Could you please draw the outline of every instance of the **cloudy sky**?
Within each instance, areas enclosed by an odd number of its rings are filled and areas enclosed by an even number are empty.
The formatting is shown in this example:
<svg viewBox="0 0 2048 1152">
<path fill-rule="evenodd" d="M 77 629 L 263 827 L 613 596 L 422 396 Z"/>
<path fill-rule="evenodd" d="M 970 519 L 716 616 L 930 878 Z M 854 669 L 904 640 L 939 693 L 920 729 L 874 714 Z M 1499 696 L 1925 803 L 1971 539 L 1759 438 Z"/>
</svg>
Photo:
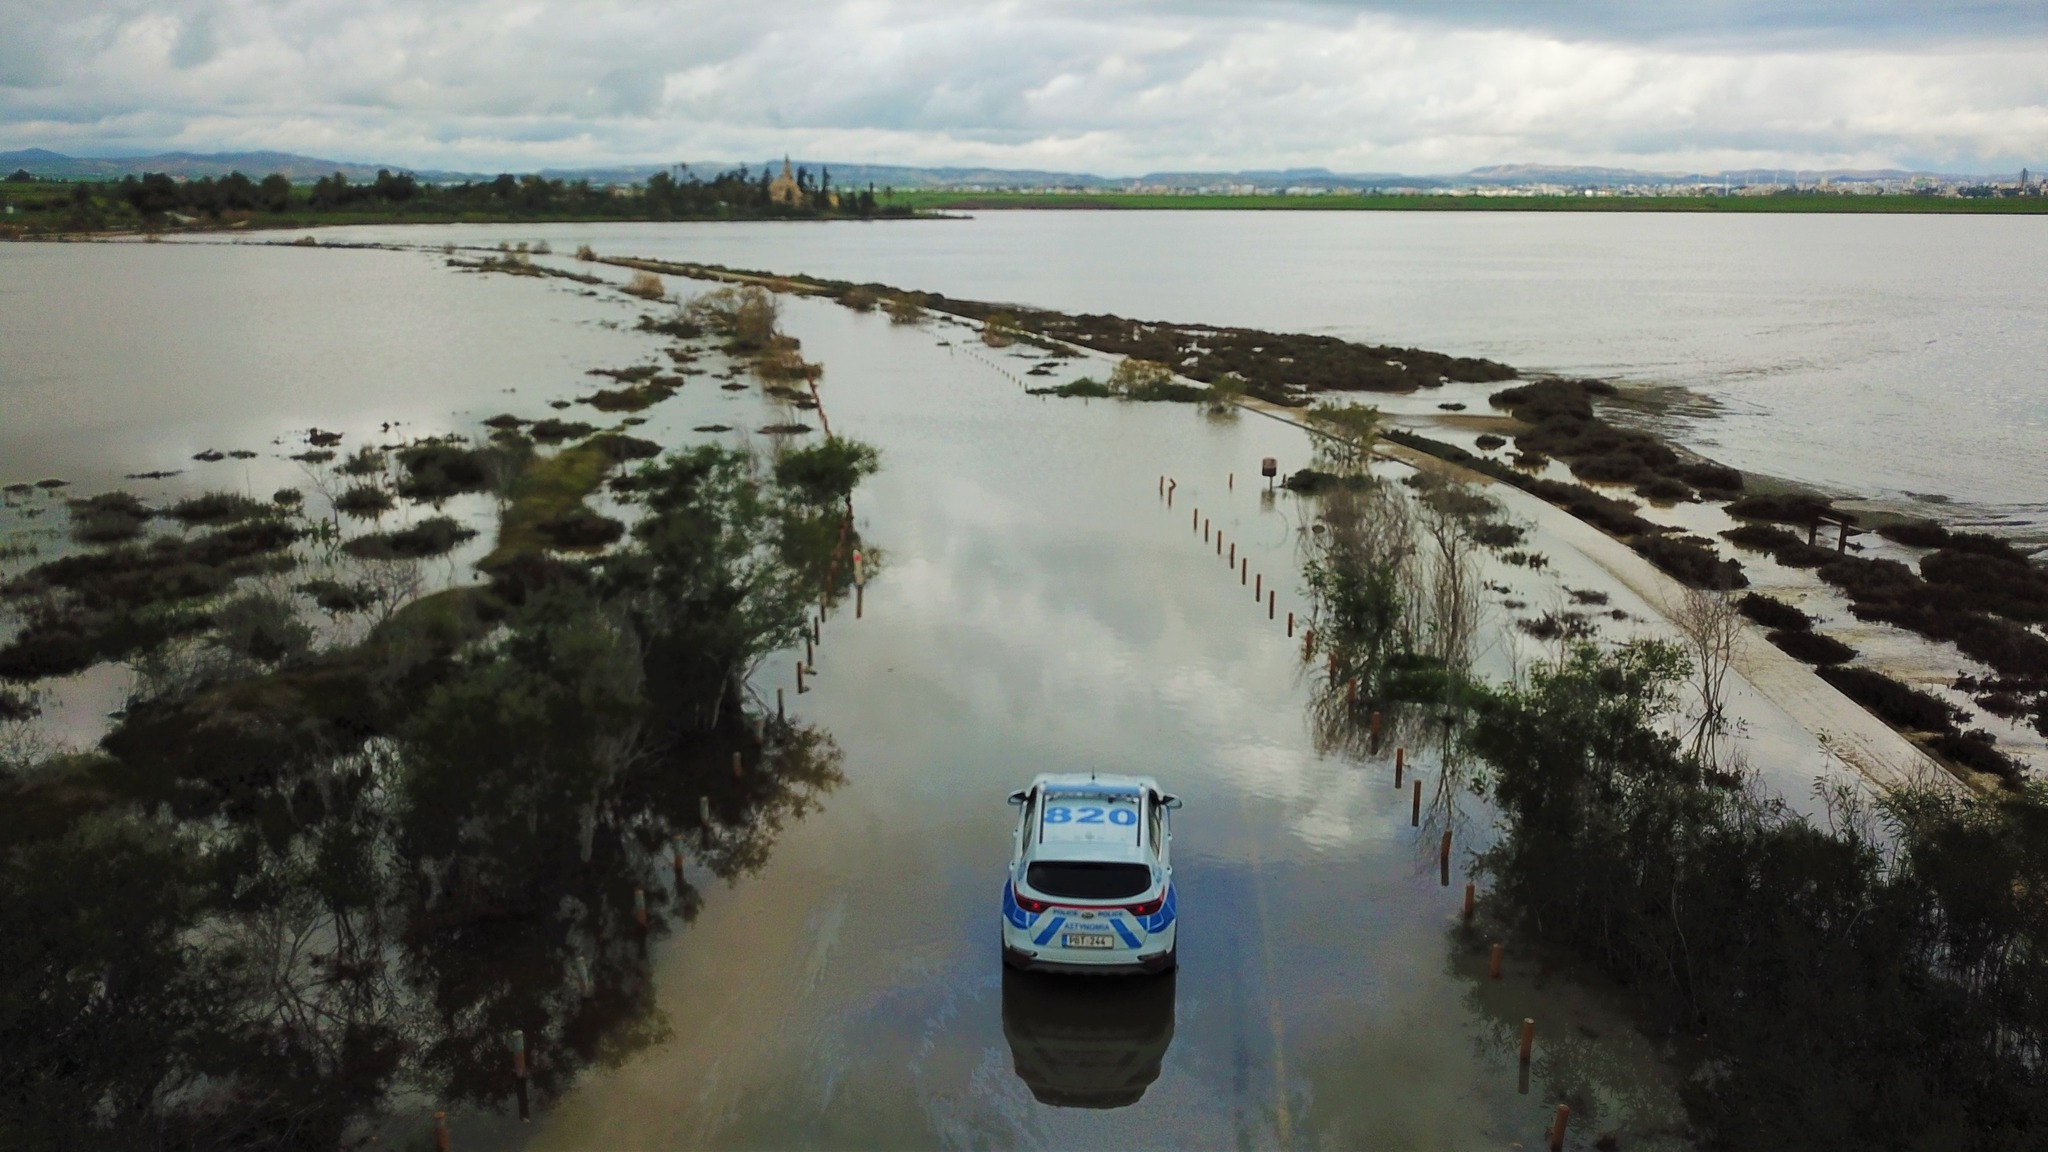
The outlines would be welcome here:
<svg viewBox="0 0 2048 1152">
<path fill-rule="evenodd" d="M 1903 167 L 1982 172 L 2048 167 L 2048 0 L 1924 3 L 1901 0 L 1250 0 L 817 0 L 0 0 L 0 149 L 40 146 L 76 154 L 277 149 L 341 159 L 473 170 L 794 155 L 844 162 L 1027 167 L 1103 172 L 1320 166 L 1347 172 L 1438 173 L 1502 163 L 1565 163 L 1690 170 L 1732 167 Z"/>
</svg>

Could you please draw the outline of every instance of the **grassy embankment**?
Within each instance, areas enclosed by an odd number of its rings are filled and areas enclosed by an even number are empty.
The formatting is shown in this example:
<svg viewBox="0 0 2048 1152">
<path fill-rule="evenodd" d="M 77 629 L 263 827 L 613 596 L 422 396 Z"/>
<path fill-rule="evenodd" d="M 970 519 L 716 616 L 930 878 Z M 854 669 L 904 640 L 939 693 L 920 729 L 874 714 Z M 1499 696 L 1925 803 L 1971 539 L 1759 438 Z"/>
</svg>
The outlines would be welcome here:
<svg viewBox="0 0 2048 1152">
<path fill-rule="evenodd" d="M 1143 193 L 979 193 L 936 191 L 897 191 L 885 203 L 918 211 L 1032 209 L 1352 211 L 1609 212 L 1715 213 L 2048 214 L 2048 197 L 2004 198 L 1973 198 L 1900 195 L 1700 196 L 1463 196 L 1406 194 L 1297 196 L 1275 195 L 1190 195 Z"/>
</svg>

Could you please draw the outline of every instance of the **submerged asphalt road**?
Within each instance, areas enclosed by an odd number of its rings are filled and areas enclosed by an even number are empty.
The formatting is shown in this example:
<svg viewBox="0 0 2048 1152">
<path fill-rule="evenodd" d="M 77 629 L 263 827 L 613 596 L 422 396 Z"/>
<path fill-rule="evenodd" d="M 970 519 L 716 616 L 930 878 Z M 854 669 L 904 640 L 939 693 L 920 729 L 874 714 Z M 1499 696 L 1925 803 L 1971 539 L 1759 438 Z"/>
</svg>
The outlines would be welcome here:
<svg viewBox="0 0 2048 1152">
<path fill-rule="evenodd" d="M 1411 830 L 1409 793 L 1392 788 L 1390 760 L 1318 753 L 1308 715 L 1314 685 L 1283 622 L 1300 609 L 1294 498 L 1264 499 L 1257 461 L 1275 455 L 1285 472 L 1308 462 L 1305 436 L 1268 419 L 1209 419 L 1188 407 L 1031 398 L 989 361 L 1020 375 L 1031 362 L 981 347 L 966 330 L 909 331 L 817 301 L 786 304 L 785 325 L 828 370 L 823 386 L 834 429 L 880 446 L 885 468 L 856 497 L 861 530 L 881 559 L 857 621 L 849 602 L 826 623 L 813 692 L 795 696 L 792 657 L 771 659 L 755 678 L 772 708 L 775 688 L 842 746 L 847 783 L 784 833 L 757 875 L 708 890 L 706 911 L 657 960 L 666 1037 L 633 1049 L 533 1125 L 533 1148 L 1050 1146 L 1054 1147 L 1381 1146 L 1458 1149 L 1536 1146 L 1559 1099 L 1574 1103 L 1574 1147 L 1606 1129 L 1630 1133 L 1629 1147 L 1659 1147 L 1683 1123 L 1653 1047 L 1575 986 L 1516 958 L 1500 982 L 1452 931 L 1475 814 L 1437 809 Z M 1187 802 L 1174 829 L 1182 969 L 1174 978 L 1089 983 L 1005 976 L 997 952 L 999 900 L 1014 813 L 1003 797 L 1039 771 L 1150 773 Z M 1279 594 L 1275 619 L 1189 526 L 1197 506 Z M 1514 1040 L 1525 1015 L 1543 1021 L 1527 1094 L 1519 1090 Z M 1460 838 L 1452 887 L 1439 886 L 1435 843 L 1446 818 Z M 718 416 L 729 395 L 695 386 L 677 400 Z M 1410 756 L 1433 799 L 1440 779 L 1431 749 Z M 1155 492 L 1160 473 L 1180 481 L 1171 511 Z"/>
</svg>

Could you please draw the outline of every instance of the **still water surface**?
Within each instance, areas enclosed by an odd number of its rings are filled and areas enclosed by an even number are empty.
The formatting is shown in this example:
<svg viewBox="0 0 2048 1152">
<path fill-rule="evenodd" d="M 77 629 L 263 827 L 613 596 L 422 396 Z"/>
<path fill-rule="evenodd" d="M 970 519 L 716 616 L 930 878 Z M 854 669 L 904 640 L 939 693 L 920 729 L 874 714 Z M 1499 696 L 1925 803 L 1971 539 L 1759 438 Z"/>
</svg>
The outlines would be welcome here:
<svg viewBox="0 0 2048 1152">
<path fill-rule="evenodd" d="M 587 242 L 602 251 L 861 280 L 1080 312 L 1313 332 L 1499 359 L 1521 368 L 1685 387 L 1706 400 L 1673 416 L 1677 432 L 1698 449 L 1744 469 L 1801 480 L 1839 493 L 1891 499 L 1934 496 L 1963 502 L 1963 517 L 1992 523 L 2047 524 L 2048 520 L 2048 234 L 2048 217 L 1466 213 L 1066 212 L 987 212 L 965 221 L 830 225 L 716 224 L 340 229 L 333 236 L 403 242 L 550 240 L 559 252 Z"/>
<path fill-rule="evenodd" d="M 884 469 L 855 495 L 861 532 L 884 556 L 856 620 L 843 604 L 826 625 L 815 691 L 795 696 L 792 652 L 768 660 L 754 683 L 839 742 L 846 784 L 783 834 L 759 873 L 708 892 L 702 916 L 654 956 L 655 996 L 670 1037 L 587 1079 L 524 1129 L 504 1114 L 457 1112 L 461 1147 L 1106 1146 L 1393 1146 L 1456 1149 L 1534 1143 L 1560 1100 L 1574 1106 L 1576 1147 L 1612 1130 L 1631 1148 L 1682 1146 L 1683 1120 L 1660 1041 L 1643 1037 L 1602 997 L 1527 957 L 1511 956 L 1505 980 L 1486 979 L 1483 945 L 1454 927 L 1468 852 L 1486 842 L 1485 819 L 1426 740 L 1402 733 L 1429 799 L 1417 829 L 1388 759 L 1325 749 L 1310 720 L 1317 687 L 1285 632 L 1284 613 L 1298 610 L 1295 502 L 1263 499 L 1251 474 L 1268 454 L 1290 470 L 1308 457 L 1301 432 L 1254 416 L 1212 422 L 1182 407 L 1033 399 L 946 331 L 905 330 L 819 302 L 792 302 L 787 325 L 828 370 L 823 387 L 835 429 L 879 445 Z M 313 423 L 366 437 L 394 419 L 423 432 L 472 431 L 481 417 L 587 391 L 585 370 L 655 355 L 662 342 L 612 327 L 639 309 L 530 280 L 455 275 L 422 254 L 140 246 L 0 249 L 11 286 L 29 258 L 44 287 L 11 314 L 4 434 L 9 472 L 66 474 L 82 487 L 144 467 L 188 468 L 168 485 L 264 487 L 295 468 L 269 440 Z M 995 927 L 1012 813 L 1001 798 L 1036 772 L 1093 769 L 1150 773 L 1187 800 L 1175 833 L 1183 916 L 1179 976 L 1112 996 L 1001 975 Z M 756 394 L 719 391 L 700 376 L 640 431 L 676 445 L 713 420 L 746 429 L 770 415 Z M 1280 591 L 1273 619 L 1188 527 L 1197 505 Z M 1540 1021 L 1536 1058 L 1524 1092 L 1513 1047 L 1523 1017 Z M 265 450 L 248 462 L 190 465 L 191 450 L 234 443 Z M 1438 883 L 1435 836 L 1448 826 L 1457 840 L 1452 886 Z M 387 1129 L 392 1140 L 417 1140 L 428 1100 Z M 1172 509 L 1156 493 L 1162 473 L 1180 481 Z"/>
</svg>

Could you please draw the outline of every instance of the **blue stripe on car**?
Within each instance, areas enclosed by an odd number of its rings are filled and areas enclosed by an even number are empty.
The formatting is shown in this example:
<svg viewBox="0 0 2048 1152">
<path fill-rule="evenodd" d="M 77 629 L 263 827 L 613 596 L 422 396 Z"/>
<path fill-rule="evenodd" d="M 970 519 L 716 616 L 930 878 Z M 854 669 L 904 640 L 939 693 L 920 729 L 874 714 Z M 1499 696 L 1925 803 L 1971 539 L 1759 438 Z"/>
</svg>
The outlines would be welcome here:
<svg viewBox="0 0 2048 1152">
<path fill-rule="evenodd" d="M 1140 946 L 1140 941 L 1125 925 L 1120 918 L 1112 918 L 1110 922 L 1127 946 L 1134 949 Z"/>
<path fill-rule="evenodd" d="M 1173 923 L 1177 915 L 1177 890 L 1169 884 L 1160 911 L 1150 916 L 1138 918 L 1140 926 L 1144 928 L 1148 934 L 1156 934 L 1164 930 Z"/>
<path fill-rule="evenodd" d="M 1054 916 L 1048 922 L 1045 927 L 1034 939 L 1033 943 L 1042 946 L 1047 944 L 1066 921 L 1065 916 Z"/>
<path fill-rule="evenodd" d="M 1014 888 L 1011 884 L 1005 883 L 1003 914 L 1011 924 L 1020 929 L 1028 929 L 1039 914 L 1025 910 L 1015 900 Z"/>
</svg>

